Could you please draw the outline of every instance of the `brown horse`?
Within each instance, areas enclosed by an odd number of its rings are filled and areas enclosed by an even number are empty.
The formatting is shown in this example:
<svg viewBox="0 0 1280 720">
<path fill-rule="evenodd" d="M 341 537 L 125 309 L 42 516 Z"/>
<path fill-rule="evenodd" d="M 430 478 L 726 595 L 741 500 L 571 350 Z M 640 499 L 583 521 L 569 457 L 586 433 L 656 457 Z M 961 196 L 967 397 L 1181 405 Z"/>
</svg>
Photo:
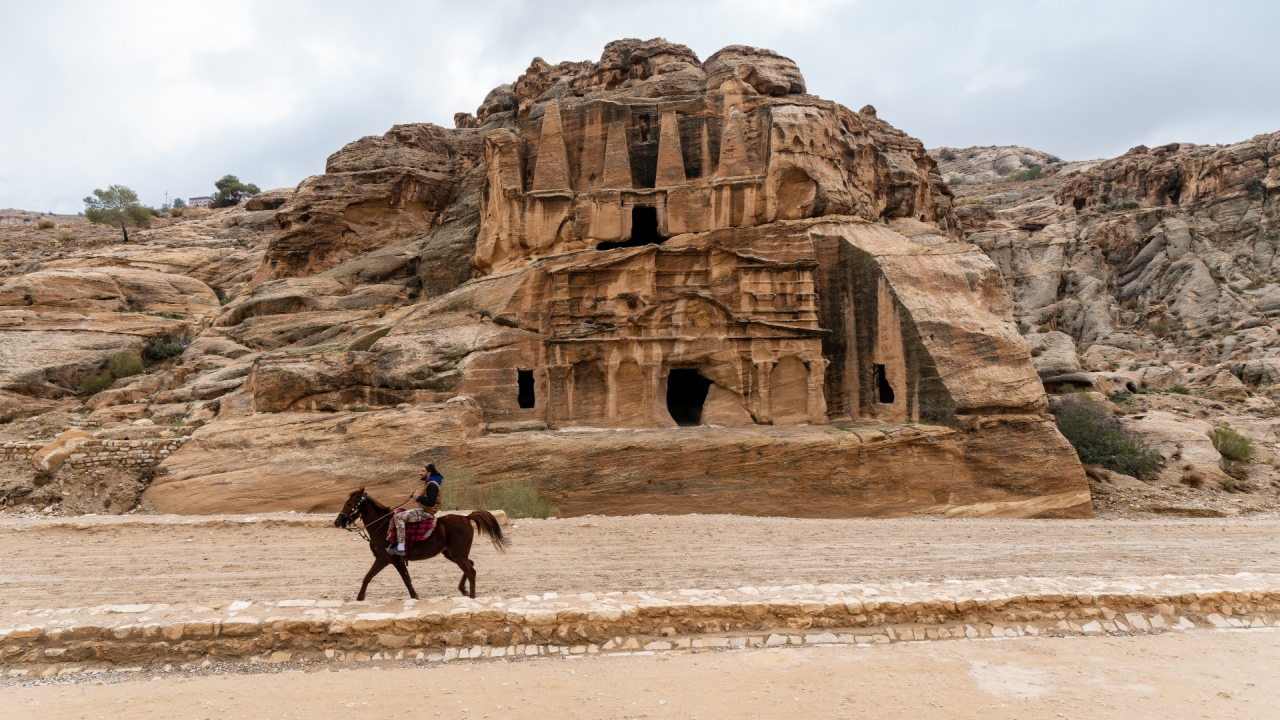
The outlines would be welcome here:
<svg viewBox="0 0 1280 720">
<path fill-rule="evenodd" d="M 474 599 L 476 574 L 474 563 L 469 558 L 474 535 L 472 527 L 473 522 L 482 535 L 488 536 L 496 549 L 504 553 L 511 541 L 504 536 L 496 518 L 489 511 L 477 510 L 465 516 L 453 514 L 437 516 L 437 526 L 426 539 L 408 547 L 404 557 L 388 553 L 388 533 L 392 520 L 393 510 L 377 501 L 360 488 L 350 495 L 334 523 L 335 527 L 346 528 L 357 519 L 361 520 L 368 536 L 370 548 L 375 557 L 374 563 L 364 578 L 357 600 L 364 600 L 369 582 L 389 564 L 394 565 L 408 589 L 411 598 L 418 599 L 407 569 L 407 561 L 428 559 L 440 553 L 460 567 L 464 573 L 458 587 L 460 593 Z M 470 584 L 469 594 L 467 588 L 468 580 Z"/>
</svg>

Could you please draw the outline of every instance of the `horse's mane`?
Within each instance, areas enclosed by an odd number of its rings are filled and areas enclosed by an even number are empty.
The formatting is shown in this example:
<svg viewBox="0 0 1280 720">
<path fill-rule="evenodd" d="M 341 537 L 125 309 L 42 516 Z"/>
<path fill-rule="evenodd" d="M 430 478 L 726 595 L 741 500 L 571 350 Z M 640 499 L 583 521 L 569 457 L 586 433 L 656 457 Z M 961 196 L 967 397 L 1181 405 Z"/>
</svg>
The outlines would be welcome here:
<svg viewBox="0 0 1280 720">
<path fill-rule="evenodd" d="M 381 503 L 366 492 L 364 501 L 368 508 L 361 510 L 367 524 L 372 524 L 380 520 L 384 520 L 389 517 L 390 507 Z"/>
</svg>

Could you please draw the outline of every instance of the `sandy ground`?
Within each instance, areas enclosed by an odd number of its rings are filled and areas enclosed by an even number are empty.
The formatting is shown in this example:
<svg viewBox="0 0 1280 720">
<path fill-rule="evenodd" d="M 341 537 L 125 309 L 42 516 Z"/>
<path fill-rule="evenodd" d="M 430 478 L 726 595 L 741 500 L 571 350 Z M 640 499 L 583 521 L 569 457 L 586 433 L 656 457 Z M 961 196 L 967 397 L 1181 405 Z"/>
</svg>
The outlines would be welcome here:
<svg viewBox="0 0 1280 720">
<path fill-rule="evenodd" d="M 1273 572 L 1280 568 L 1280 520 L 1272 518 L 1046 521 L 956 520 L 809 520 L 723 516 L 634 516 L 512 521 L 508 528 L 515 544 L 508 554 L 499 556 L 487 542 L 477 544 L 472 555 L 478 567 L 478 596 L 514 596 L 552 591 L 564 593 L 778 585 L 1052 576 L 1105 577 Z M 0 522 L 0 612 L 130 602 L 221 602 L 233 600 L 273 601 L 296 598 L 353 599 L 371 559 L 367 545 L 355 535 L 331 527 L 267 521 L 252 524 L 172 518 L 150 518 L 130 524 L 87 518 L 72 527 L 52 528 L 17 519 Z M 461 572 L 453 564 L 437 558 L 410 566 L 421 596 L 453 595 Z M 371 584 L 370 600 L 406 597 L 400 578 L 389 568 Z"/>
<path fill-rule="evenodd" d="M 865 647 L 849 646 L 620 657 L 484 662 L 409 669 L 330 670 L 273 674 L 141 678 L 116 684 L 72 683 L 0 688 L 0 702 L 5 719 L 87 718 L 477 718 L 739 718 L 743 717 L 876 718 L 1274 718 L 1280 715 L 1280 633 L 1198 631 L 1193 633 L 1123 638 L 1031 639 L 913 643 Z"/>
</svg>

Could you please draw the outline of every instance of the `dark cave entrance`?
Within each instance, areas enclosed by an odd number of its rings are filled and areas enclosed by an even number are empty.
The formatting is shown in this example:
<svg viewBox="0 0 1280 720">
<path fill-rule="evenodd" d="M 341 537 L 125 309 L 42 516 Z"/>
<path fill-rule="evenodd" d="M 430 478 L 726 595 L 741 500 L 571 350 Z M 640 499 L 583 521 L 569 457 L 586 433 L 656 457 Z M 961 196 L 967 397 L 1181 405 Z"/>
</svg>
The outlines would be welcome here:
<svg viewBox="0 0 1280 720">
<path fill-rule="evenodd" d="M 657 211 L 656 207 L 642 206 L 633 206 L 632 214 L 631 237 L 625 241 L 615 242 L 604 242 L 597 245 L 596 250 L 608 250 L 617 248 L 638 247 L 653 244 L 660 244 L 666 239 L 659 234 Z"/>
<path fill-rule="evenodd" d="M 703 407 L 711 381 L 702 376 L 696 369 L 676 368 L 670 370 L 667 379 L 667 407 L 671 416 L 679 426 L 696 426 L 700 424 Z"/>
<path fill-rule="evenodd" d="M 878 402 L 882 404 L 893 404 L 895 399 L 895 395 L 892 387 L 886 377 L 885 365 L 881 364 L 873 364 L 873 382 L 876 387 Z"/>
<path fill-rule="evenodd" d="M 533 371 L 522 369 L 518 371 L 518 394 L 517 398 L 519 407 L 523 409 L 527 409 L 534 408 L 536 399 L 534 385 Z"/>
</svg>

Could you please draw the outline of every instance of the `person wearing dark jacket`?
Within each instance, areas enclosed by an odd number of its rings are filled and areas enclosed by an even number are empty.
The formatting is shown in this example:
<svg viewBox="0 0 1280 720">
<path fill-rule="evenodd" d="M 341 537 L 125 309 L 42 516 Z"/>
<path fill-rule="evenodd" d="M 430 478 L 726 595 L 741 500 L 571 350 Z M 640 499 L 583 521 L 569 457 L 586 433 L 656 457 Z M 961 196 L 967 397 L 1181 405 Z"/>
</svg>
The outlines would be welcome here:
<svg viewBox="0 0 1280 720">
<path fill-rule="evenodd" d="M 406 511 L 394 513 L 393 519 L 395 523 L 398 542 L 394 546 L 387 548 L 389 552 L 396 555 L 405 555 L 405 523 L 420 522 L 435 516 L 439 509 L 443 479 L 433 464 L 427 464 L 423 469 L 420 476 L 424 483 L 424 489 L 420 491 L 415 491 L 412 497 L 420 506 Z"/>
</svg>

